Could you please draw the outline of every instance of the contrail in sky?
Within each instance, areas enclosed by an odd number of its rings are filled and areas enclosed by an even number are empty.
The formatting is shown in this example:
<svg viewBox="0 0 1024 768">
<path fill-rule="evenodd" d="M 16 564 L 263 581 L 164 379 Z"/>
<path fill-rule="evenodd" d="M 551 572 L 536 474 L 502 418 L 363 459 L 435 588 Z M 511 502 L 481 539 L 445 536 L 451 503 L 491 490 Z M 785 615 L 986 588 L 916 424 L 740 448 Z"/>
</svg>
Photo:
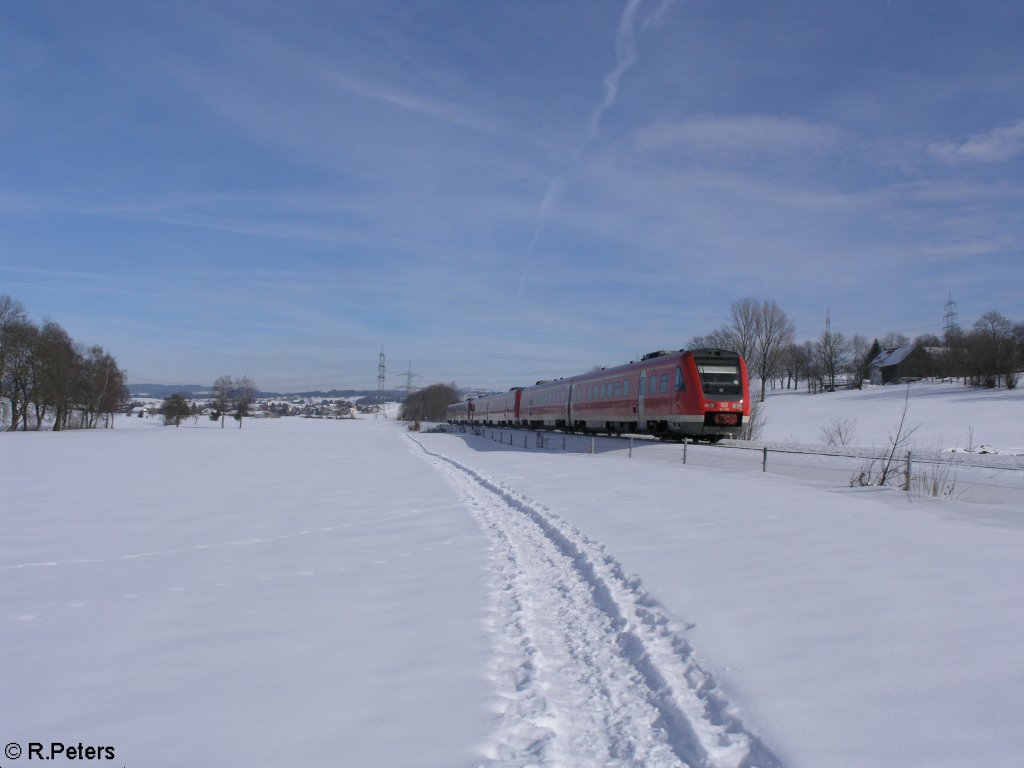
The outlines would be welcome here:
<svg viewBox="0 0 1024 768">
<path fill-rule="evenodd" d="M 637 57 L 636 34 L 637 15 L 645 0 L 628 0 L 620 20 L 616 41 L 616 65 L 605 78 L 605 96 L 601 104 L 595 108 L 590 118 L 587 136 L 573 152 L 572 159 L 576 160 L 587 146 L 597 137 L 604 114 L 613 107 L 618 97 L 621 77 L 635 64 Z M 567 183 L 567 174 L 563 172 L 554 177 L 549 183 L 540 204 L 537 224 L 527 252 L 532 254 L 549 214 Z M 643 22 L 644 28 L 659 26 L 667 10 L 677 0 L 661 0 L 658 6 Z M 527 275 L 525 268 L 517 289 L 516 300 L 521 298 Z"/>
<path fill-rule="evenodd" d="M 604 113 L 613 106 L 618 96 L 620 78 L 636 63 L 635 17 L 643 0 L 629 0 L 620 21 L 616 42 L 616 67 L 605 77 L 605 97 L 603 103 L 596 108 L 591 117 L 588 138 L 588 142 L 596 137 Z"/>
<path fill-rule="evenodd" d="M 579 154 L 586 145 L 596 137 L 599 130 L 602 117 L 615 103 L 618 97 L 620 79 L 635 63 L 637 59 L 636 30 L 638 13 L 645 0 L 628 0 L 621 18 L 616 39 L 616 67 L 605 77 L 605 99 L 594 111 L 591 118 L 587 140 L 577 150 L 575 155 Z M 643 20 L 642 25 L 644 29 L 660 26 L 668 9 L 677 0 L 661 0 L 657 8 Z"/>
</svg>

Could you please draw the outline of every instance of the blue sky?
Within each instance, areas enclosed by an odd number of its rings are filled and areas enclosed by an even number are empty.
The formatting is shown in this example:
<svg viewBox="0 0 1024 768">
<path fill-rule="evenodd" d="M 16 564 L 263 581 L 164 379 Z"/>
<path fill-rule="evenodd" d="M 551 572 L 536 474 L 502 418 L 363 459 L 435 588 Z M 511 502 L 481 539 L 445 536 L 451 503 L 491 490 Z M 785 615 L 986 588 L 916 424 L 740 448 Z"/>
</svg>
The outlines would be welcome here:
<svg viewBox="0 0 1024 768">
<path fill-rule="evenodd" d="M 389 385 L 401 385 L 410 362 L 420 385 L 440 380 L 493 389 L 626 361 L 647 350 L 677 347 L 725 323 L 731 302 L 747 296 L 779 302 L 803 339 L 820 335 L 828 309 L 834 330 L 865 335 L 940 333 L 945 301 L 951 292 L 964 326 L 992 308 L 1024 322 L 1024 4 L 1008 1 L 496 0 L 400 2 L 61 2 L 0 0 L 0 291 L 20 300 L 35 319 L 54 318 L 78 341 L 105 345 L 136 382 L 205 383 L 222 374 L 247 375 L 264 389 L 375 388 L 379 348 L 387 354 Z"/>
</svg>

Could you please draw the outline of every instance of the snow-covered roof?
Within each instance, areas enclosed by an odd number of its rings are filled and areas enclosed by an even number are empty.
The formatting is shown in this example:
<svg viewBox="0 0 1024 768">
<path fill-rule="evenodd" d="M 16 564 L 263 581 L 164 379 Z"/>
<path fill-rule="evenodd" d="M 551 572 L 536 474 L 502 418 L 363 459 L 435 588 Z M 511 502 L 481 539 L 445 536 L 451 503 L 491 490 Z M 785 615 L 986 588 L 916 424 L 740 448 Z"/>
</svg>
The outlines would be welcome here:
<svg viewBox="0 0 1024 768">
<path fill-rule="evenodd" d="M 877 367 L 879 368 L 892 366 L 900 364 L 912 353 L 917 349 L 917 345 L 909 344 L 897 348 L 885 349 L 870 362 L 869 367 Z"/>
</svg>

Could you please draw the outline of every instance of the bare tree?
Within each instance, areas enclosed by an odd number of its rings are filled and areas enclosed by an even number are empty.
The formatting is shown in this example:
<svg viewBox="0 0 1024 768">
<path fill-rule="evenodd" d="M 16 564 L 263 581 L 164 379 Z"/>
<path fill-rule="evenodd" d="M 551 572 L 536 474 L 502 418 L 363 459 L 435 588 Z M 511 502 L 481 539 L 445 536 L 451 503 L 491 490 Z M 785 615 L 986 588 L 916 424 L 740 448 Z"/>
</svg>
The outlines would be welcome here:
<svg viewBox="0 0 1024 768">
<path fill-rule="evenodd" d="M 894 431 L 890 432 L 888 450 L 880 457 L 873 459 L 860 470 L 850 481 L 851 486 L 887 485 L 898 473 L 900 460 L 905 461 L 905 490 L 910 490 L 910 458 L 907 454 L 907 449 L 914 434 L 920 425 L 910 427 L 907 423 L 906 419 L 909 408 L 910 385 L 908 382 L 903 407 L 899 421 Z"/>
<path fill-rule="evenodd" d="M 846 446 L 851 444 L 854 438 L 856 427 L 856 420 L 851 418 L 845 419 L 839 417 L 835 417 L 828 425 L 821 427 L 821 431 L 824 442 L 828 445 L 833 446 Z"/>
<path fill-rule="evenodd" d="M 786 347 L 792 343 L 795 333 L 793 326 L 785 312 L 773 301 L 762 301 L 749 297 L 733 302 L 730 308 L 730 321 L 723 327 L 703 336 L 695 336 L 690 341 L 689 347 L 721 348 L 736 351 L 745 359 L 747 368 L 761 379 L 759 401 L 764 402 L 767 383 L 779 369 Z"/>
<path fill-rule="evenodd" d="M 231 376 L 225 375 L 215 380 L 213 384 L 210 404 L 212 411 L 211 416 L 212 420 L 220 420 L 223 429 L 226 415 L 232 410 L 234 404 L 235 390 L 235 384 Z"/>
<path fill-rule="evenodd" d="M 40 329 L 36 352 L 38 368 L 37 379 L 38 384 L 34 398 L 37 428 L 41 428 L 48 408 L 53 410 L 53 431 L 59 431 L 68 427 L 75 402 L 82 369 L 82 360 L 80 352 L 70 337 L 60 325 L 51 321 L 45 321 Z"/>
<path fill-rule="evenodd" d="M 242 427 L 243 417 L 250 415 L 250 407 L 255 398 L 256 386 L 247 376 L 244 376 L 234 382 L 233 396 L 235 409 L 235 417 L 238 422 L 240 428 Z"/>
<path fill-rule="evenodd" d="M 850 354 L 846 371 L 848 378 L 853 380 L 855 388 L 862 389 L 863 381 L 868 378 L 868 366 L 877 354 L 871 354 L 873 347 L 866 337 L 856 333 L 851 340 L 849 346 Z"/>
<path fill-rule="evenodd" d="M 756 342 L 762 313 L 762 305 L 758 300 L 748 297 L 732 303 L 730 310 L 730 322 L 728 330 L 734 345 L 732 350 L 738 352 L 747 360 L 749 367 L 758 367 L 759 362 L 755 357 L 758 351 Z"/>
<path fill-rule="evenodd" d="M 909 427 L 906 423 L 906 416 L 909 408 L 910 386 L 909 381 L 906 390 L 905 400 L 899 422 L 894 432 L 890 433 L 890 444 L 888 453 L 882 459 L 877 485 L 885 486 L 896 470 L 897 455 L 904 453 L 913 435 L 920 425 Z"/>
<path fill-rule="evenodd" d="M 403 402 L 399 414 L 399 420 L 416 422 L 420 421 L 443 422 L 447 417 L 447 406 L 459 400 L 458 390 L 454 383 L 446 384 L 438 383 L 409 394 Z"/>
<path fill-rule="evenodd" d="M 1013 327 L 1014 348 L 1015 358 L 1015 367 L 1011 374 L 1007 379 L 1007 388 L 1015 388 L 1017 384 L 1017 373 L 1021 365 L 1024 364 L 1024 323 L 1016 323 Z"/>
<path fill-rule="evenodd" d="M 905 334 L 898 332 L 890 332 L 883 337 L 880 343 L 883 350 L 888 349 L 895 349 L 909 344 L 911 340 Z"/>
<path fill-rule="evenodd" d="M 971 374 L 976 383 L 989 387 L 997 387 L 1002 379 L 1009 389 L 1015 387 L 1016 351 L 1016 342 L 1013 325 L 1007 318 L 997 311 L 986 312 L 975 324 L 973 330 L 964 341 L 971 370 Z"/>
<path fill-rule="evenodd" d="M 57 322 L 46 320 L 40 328 L 28 319 L 21 304 L 5 295 L 0 295 L 0 397 L 2 414 L 9 430 L 42 429 L 52 417 L 52 428 L 57 431 L 76 426 L 95 427 L 100 414 L 108 414 L 107 425 L 112 424 L 112 414 L 127 401 L 126 375 L 118 367 L 115 360 L 99 346 L 83 351 Z"/>
<path fill-rule="evenodd" d="M 181 418 L 186 418 L 190 415 L 191 411 L 189 404 L 183 395 L 179 393 L 175 393 L 165 398 L 162 403 L 161 410 L 165 425 L 169 425 L 180 426 Z"/>
<path fill-rule="evenodd" d="M 835 389 L 836 375 L 843 369 L 848 353 L 848 344 L 843 334 L 826 329 L 815 346 L 815 354 L 817 358 L 823 386 L 831 392 Z"/>
<path fill-rule="evenodd" d="M 804 365 L 804 374 L 808 393 L 815 393 L 824 389 L 824 371 L 817 342 L 805 341 L 801 349 L 801 355 Z"/>
<path fill-rule="evenodd" d="M 9 416 L 13 418 L 14 401 L 10 397 L 11 392 L 13 359 L 16 355 L 15 347 L 19 342 L 20 328 L 28 322 L 28 317 L 21 303 L 6 294 L 0 294 L 0 407 L 0 423 L 6 424 Z"/>
<path fill-rule="evenodd" d="M 708 334 L 700 336 L 695 336 L 690 339 L 687 345 L 689 349 L 698 349 L 702 348 L 711 349 L 719 349 L 736 350 L 739 346 L 735 336 L 729 328 L 721 328 L 713 331 Z"/>
<path fill-rule="evenodd" d="M 105 426 L 113 427 L 113 414 L 120 410 L 129 399 L 129 393 L 126 385 L 127 375 L 118 365 L 115 359 L 100 346 L 94 345 L 86 350 L 83 357 L 83 370 L 80 387 L 79 406 L 82 412 L 82 426 L 86 428 L 96 428 L 101 417 L 105 417 Z"/>
<path fill-rule="evenodd" d="M 754 318 L 754 335 L 752 346 L 758 374 L 761 380 L 759 402 L 764 402 L 766 395 L 766 383 L 779 366 L 783 351 L 794 339 L 796 332 L 786 313 L 772 300 L 755 306 L 753 310 Z"/>
<path fill-rule="evenodd" d="M 798 389 L 800 378 L 808 376 L 808 355 L 804 346 L 791 341 L 783 347 L 781 358 L 781 369 L 780 374 L 786 389 Z"/>
<path fill-rule="evenodd" d="M 20 426 L 23 431 L 29 430 L 29 406 L 35 393 L 36 381 L 38 370 L 35 360 L 39 334 L 39 329 L 28 320 L 11 323 L 6 330 L 4 338 L 4 373 L 3 390 L 10 406 L 10 420 L 9 431 L 16 431 Z"/>
</svg>

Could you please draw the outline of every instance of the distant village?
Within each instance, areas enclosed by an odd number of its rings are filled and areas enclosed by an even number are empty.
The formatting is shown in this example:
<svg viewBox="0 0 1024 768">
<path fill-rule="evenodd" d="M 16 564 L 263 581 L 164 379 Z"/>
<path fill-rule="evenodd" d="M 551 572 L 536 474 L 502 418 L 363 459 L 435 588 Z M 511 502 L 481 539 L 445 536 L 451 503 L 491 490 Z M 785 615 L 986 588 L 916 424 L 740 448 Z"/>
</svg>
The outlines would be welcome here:
<svg viewBox="0 0 1024 768">
<path fill-rule="evenodd" d="M 360 415 L 375 414 L 381 411 L 380 405 L 368 401 L 368 398 L 321 398 L 296 396 L 297 397 L 279 397 L 257 398 L 248 406 L 246 418 L 277 418 L 286 416 L 322 419 L 354 419 Z M 162 402 L 159 398 L 138 397 L 132 399 L 126 410 L 127 415 L 140 418 L 160 417 Z M 201 417 L 216 418 L 216 412 L 207 399 L 195 398 L 189 400 L 189 409 L 191 417 L 197 419 Z"/>
</svg>

